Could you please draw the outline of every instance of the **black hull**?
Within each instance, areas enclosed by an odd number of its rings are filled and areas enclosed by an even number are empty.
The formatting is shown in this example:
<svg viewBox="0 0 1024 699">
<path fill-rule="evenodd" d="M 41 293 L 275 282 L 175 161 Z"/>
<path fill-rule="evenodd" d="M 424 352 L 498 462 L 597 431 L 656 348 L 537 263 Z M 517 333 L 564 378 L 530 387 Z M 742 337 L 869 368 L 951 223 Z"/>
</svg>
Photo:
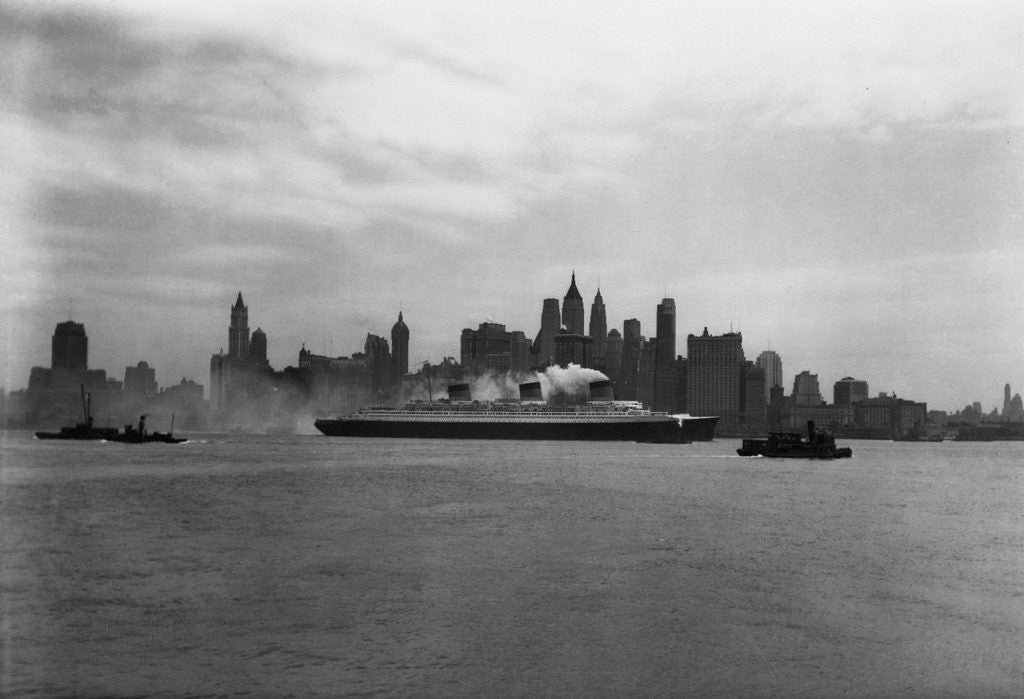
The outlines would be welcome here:
<svg viewBox="0 0 1024 699">
<path fill-rule="evenodd" d="M 852 457 L 852 450 L 848 447 L 837 447 L 833 445 L 807 444 L 779 445 L 773 444 L 766 440 L 744 440 L 742 448 L 737 449 L 737 455 L 746 457 L 757 456 L 776 458 L 825 459 L 848 458 Z"/>
<path fill-rule="evenodd" d="M 35 438 L 43 440 L 108 440 L 117 434 L 117 429 L 85 429 L 65 428 L 58 432 L 35 432 Z"/>
<path fill-rule="evenodd" d="M 328 436 L 397 438 L 544 440 L 607 441 L 624 441 L 658 443 L 685 443 L 684 434 L 676 421 L 644 421 L 615 423 L 559 422 L 546 423 L 430 421 L 398 421 L 351 419 L 322 419 L 315 422 L 316 429 Z"/>
<path fill-rule="evenodd" d="M 712 417 L 698 417 L 688 418 L 683 421 L 681 429 L 683 440 L 688 442 L 701 441 L 713 441 L 715 437 L 715 431 L 720 418 L 716 416 Z"/>
<path fill-rule="evenodd" d="M 109 441 L 130 444 L 155 443 L 178 444 L 187 441 L 187 438 L 177 438 L 172 436 L 159 434 L 161 435 L 147 435 L 143 436 L 127 435 L 120 435 L 110 438 Z"/>
</svg>

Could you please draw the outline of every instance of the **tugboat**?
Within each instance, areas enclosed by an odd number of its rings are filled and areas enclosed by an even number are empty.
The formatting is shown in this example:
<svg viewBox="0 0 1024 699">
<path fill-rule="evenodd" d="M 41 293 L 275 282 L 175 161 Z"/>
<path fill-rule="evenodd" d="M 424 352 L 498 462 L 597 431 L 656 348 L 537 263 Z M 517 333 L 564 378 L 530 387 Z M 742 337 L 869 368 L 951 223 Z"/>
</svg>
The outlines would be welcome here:
<svg viewBox="0 0 1024 699">
<path fill-rule="evenodd" d="M 155 431 L 151 433 L 147 431 L 145 426 L 146 414 L 140 416 L 138 427 L 136 428 L 131 425 L 125 425 L 124 432 L 115 434 L 106 438 L 110 441 L 126 443 L 164 443 L 175 444 L 187 441 L 187 438 L 177 438 L 173 436 L 173 415 L 172 418 L 172 426 L 170 431 L 164 432 Z"/>
<path fill-rule="evenodd" d="M 833 436 L 830 432 L 816 430 L 814 421 L 808 421 L 808 435 L 806 441 L 800 433 L 784 432 L 768 432 L 768 439 L 744 439 L 741 448 L 736 451 L 741 456 L 759 456 L 785 458 L 834 459 L 852 457 L 852 449 L 848 447 L 837 447 Z"/>
<path fill-rule="evenodd" d="M 117 436 L 118 432 L 117 428 L 99 428 L 94 426 L 91 411 L 91 394 L 84 392 L 84 385 L 80 385 L 84 421 L 77 423 L 73 426 L 62 427 L 59 432 L 50 432 L 42 431 L 34 433 L 37 439 L 88 440 L 109 440 Z"/>
</svg>

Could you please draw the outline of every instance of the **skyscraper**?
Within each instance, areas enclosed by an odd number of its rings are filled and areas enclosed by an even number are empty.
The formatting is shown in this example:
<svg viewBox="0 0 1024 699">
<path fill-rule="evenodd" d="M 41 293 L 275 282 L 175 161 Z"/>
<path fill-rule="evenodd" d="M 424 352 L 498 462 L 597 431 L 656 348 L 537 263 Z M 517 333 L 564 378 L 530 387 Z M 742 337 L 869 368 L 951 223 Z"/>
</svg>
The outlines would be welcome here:
<svg viewBox="0 0 1024 699">
<path fill-rule="evenodd" d="M 657 307 L 656 325 L 657 339 L 655 356 L 654 395 L 653 406 L 654 410 L 675 412 L 677 408 L 675 397 L 676 380 L 675 371 L 676 320 L 674 299 L 665 297 Z"/>
<path fill-rule="evenodd" d="M 765 388 L 766 400 L 770 402 L 771 389 L 774 387 L 783 387 L 783 375 L 781 358 L 775 351 L 769 350 L 765 350 L 760 353 L 757 358 L 755 364 L 756 367 L 764 370 L 765 374 Z"/>
<path fill-rule="evenodd" d="M 247 308 L 243 302 L 241 292 L 239 291 L 236 302 L 231 310 L 231 322 L 229 328 L 229 347 L 228 356 L 233 359 L 244 358 L 248 356 L 249 346 L 249 333 Z"/>
<path fill-rule="evenodd" d="M 858 402 L 865 400 L 869 397 L 869 389 L 868 382 L 863 380 L 857 380 L 851 377 L 846 377 L 834 383 L 833 392 L 833 403 L 837 406 L 850 406 Z"/>
<path fill-rule="evenodd" d="M 57 324 L 51 342 L 51 369 L 64 371 L 87 370 L 88 348 L 88 340 L 83 324 L 68 320 L 68 321 Z"/>
<path fill-rule="evenodd" d="M 710 336 L 705 327 L 702 336 L 688 335 L 687 348 L 687 411 L 696 416 L 720 416 L 722 424 L 738 424 L 740 409 L 740 382 L 744 359 L 741 333 L 732 332 L 717 336 Z"/>
<path fill-rule="evenodd" d="M 612 383 L 614 395 L 619 400 L 623 394 L 622 379 L 622 363 L 623 341 L 621 333 L 617 329 L 613 329 L 608 332 L 605 348 L 604 372 Z"/>
<path fill-rule="evenodd" d="M 794 378 L 794 385 L 792 395 L 796 406 L 820 406 L 823 402 L 821 394 L 817 375 L 804 370 Z"/>
<path fill-rule="evenodd" d="M 392 372 L 392 377 L 395 382 L 400 382 L 402 377 L 409 373 L 409 329 L 404 322 L 402 313 L 400 310 L 397 322 L 393 326 L 391 330 Z"/>
<path fill-rule="evenodd" d="M 561 316 L 558 298 L 548 298 L 543 300 L 541 327 L 534 345 L 534 350 L 536 354 L 537 364 L 544 365 L 554 360 L 555 352 L 555 338 L 559 333 L 561 326 Z"/>
<path fill-rule="evenodd" d="M 254 365 L 263 366 L 267 365 L 267 339 L 266 335 L 259 326 L 252 334 L 249 343 L 249 349 L 248 358 Z"/>
<path fill-rule="evenodd" d="M 622 400 L 637 400 L 637 378 L 640 356 L 644 339 L 641 333 L 641 322 L 637 319 L 633 318 L 623 321 L 623 337 L 621 369 Z"/>
<path fill-rule="evenodd" d="M 608 333 L 605 306 L 599 288 L 592 304 L 589 326 L 589 333 L 593 340 L 593 362 L 599 368 L 605 366 L 605 358 L 607 337 Z"/>
<path fill-rule="evenodd" d="M 754 362 L 744 361 L 741 386 L 742 390 L 741 409 L 746 424 L 750 429 L 761 430 L 766 426 L 768 417 L 767 412 L 767 405 L 769 401 L 767 394 L 765 372 L 762 368 L 756 366 Z"/>
<path fill-rule="evenodd" d="M 125 367 L 123 389 L 124 394 L 137 398 L 143 398 L 157 395 L 158 387 L 155 377 L 155 370 L 146 361 L 141 361 L 134 367 Z"/>
<path fill-rule="evenodd" d="M 640 401 L 647 408 L 655 408 L 655 392 L 656 386 L 655 382 L 658 342 L 657 337 L 642 342 L 637 369 L 636 389 L 637 393 L 636 400 Z"/>
<path fill-rule="evenodd" d="M 390 373 L 391 369 L 391 355 L 388 340 L 377 335 L 368 333 L 364 345 L 364 354 L 371 373 L 373 390 L 377 393 L 381 393 L 391 385 Z"/>
<path fill-rule="evenodd" d="M 581 335 L 585 335 L 584 320 L 584 304 L 583 299 L 576 285 L 574 272 L 573 271 L 570 286 L 563 300 L 561 321 L 563 326 L 569 333 Z"/>
</svg>

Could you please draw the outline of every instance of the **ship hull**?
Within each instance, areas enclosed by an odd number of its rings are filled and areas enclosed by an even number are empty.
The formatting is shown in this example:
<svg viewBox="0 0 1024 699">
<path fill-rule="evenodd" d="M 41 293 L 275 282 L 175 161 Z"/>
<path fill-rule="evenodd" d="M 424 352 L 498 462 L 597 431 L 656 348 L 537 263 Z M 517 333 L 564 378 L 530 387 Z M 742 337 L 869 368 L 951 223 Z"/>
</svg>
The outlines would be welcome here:
<svg viewBox="0 0 1024 699">
<path fill-rule="evenodd" d="M 63 428 L 58 432 L 44 432 L 46 431 L 35 432 L 35 438 L 43 440 L 106 440 L 117 434 L 117 429 L 76 427 L 74 428 Z"/>
<path fill-rule="evenodd" d="M 681 427 L 681 431 L 683 440 L 688 442 L 703 441 L 713 441 L 715 437 L 715 431 L 720 418 L 717 415 L 712 417 L 688 417 L 682 420 Z"/>
<path fill-rule="evenodd" d="M 686 443 L 683 431 L 675 420 L 603 422 L 510 422 L 406 420 L 397 421 L 342 418 L 316 420 L 315 427 L 327 436 L 397 438 L 552 440 L 605 441 L 620 441 L 670 443 Z"/>
</svg>

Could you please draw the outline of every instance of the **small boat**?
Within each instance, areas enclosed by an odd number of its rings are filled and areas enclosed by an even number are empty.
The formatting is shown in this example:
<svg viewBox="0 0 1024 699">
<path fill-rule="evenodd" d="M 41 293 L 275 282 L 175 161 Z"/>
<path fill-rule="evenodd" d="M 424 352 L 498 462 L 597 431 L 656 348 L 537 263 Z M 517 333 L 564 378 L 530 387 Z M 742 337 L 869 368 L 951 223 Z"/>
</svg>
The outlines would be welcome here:
<svg viewBox="0 0 1024 699">
<path fill-rule="evenodd" d="M 63 427 L 57 432 L 40 431 L 35 433 L 36 439 L 89 440 L 109 440 L 118 434 L 117 428 L 99 428 L 94 426 L 91 411 L 91 394 L 84 392 L 84 385 L 80 385 L 84 421 L 71 426 Z"/>
<path fill-rule="evenodd" d="M 124 431 L 106 438 L 110 441 L 125 443 L 164 443 L 175 444 L 187 441 L 187 438 L 177 438 L 173 436 L 173 415 L 171 431 L 165 432 L 148 432 L 145 427 L 146 415 L 144 414 L 140 416 L 139 423 L 137 428 L 131 425 L 125 425 Z"/>
<path fill-rule="evenodd" d="M 852 449 L 848 447 L 837 447 L 833 435 L 827 431 L 816 430 L 814 421 L 808 421 L 808 434 L 805 440 L 800 433 L 786 432 L 769 432 L 767 439 L 744 439 L 741 448 L 736 451 L 741 456 L 760 456 L 782 458 L 796 458 L 829 459 L 852 457 Z"/>
</svg>

